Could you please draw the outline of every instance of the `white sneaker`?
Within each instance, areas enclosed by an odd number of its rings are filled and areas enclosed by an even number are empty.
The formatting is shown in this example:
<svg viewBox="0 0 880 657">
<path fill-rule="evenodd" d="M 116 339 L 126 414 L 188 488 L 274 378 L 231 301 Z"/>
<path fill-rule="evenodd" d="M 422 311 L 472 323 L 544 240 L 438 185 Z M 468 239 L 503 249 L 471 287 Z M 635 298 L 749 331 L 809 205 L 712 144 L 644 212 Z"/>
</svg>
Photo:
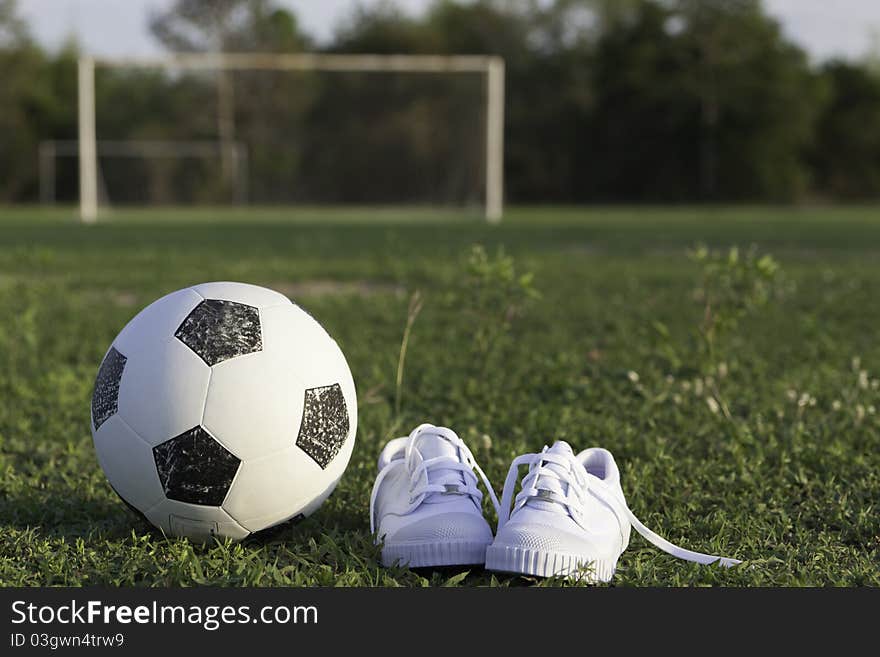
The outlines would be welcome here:
<svg viewBox="0 0 880 657">
<path fill-rule="evenodd" d="M 386 567 L 397 563 L 411 567 L 477 564 L 485 563 L 486 549 L 493 539 L 490 526 L 483 516 L 481 504 L 482 497 L 474 470 L 480 475 L 497 510 L 498 500 L 490 484 L 466 445 L 452 430 L 423 423 L 408 436 L 391 440 L 381 452 L 378 462 L 379 472 L 372 491 L 370 506 L 371 532 L 376 535 L 376 542 L 383 542 L 382 562 Z"/>
<path fill-rule="evenodd" d="M 727 567 L 741 562 L 737 560 L 694 552 L 675 546 L 645 527 L 628 508 L 621 488 L 619 471 L 611 453 L 601 448 L 588 449 L 575 456 L 567 443 L 558 441 L 538 454 L 526 454 L 515 459 L 510 468 L 503 491 L 497 536 L 487 551 L 486 569 L 540 576 L 575 576 L 590 582 L 609 582 L 613 577 L 619 557 L 628 545 L 631 527 L 659 548 L 679 558 L 704 564 L 719 562 Z M 520 465 L 529 465 L 529 472 L 522 478 L 522 490 L 516 497 L 512 512 L 511 503 Z"/>
</svg>

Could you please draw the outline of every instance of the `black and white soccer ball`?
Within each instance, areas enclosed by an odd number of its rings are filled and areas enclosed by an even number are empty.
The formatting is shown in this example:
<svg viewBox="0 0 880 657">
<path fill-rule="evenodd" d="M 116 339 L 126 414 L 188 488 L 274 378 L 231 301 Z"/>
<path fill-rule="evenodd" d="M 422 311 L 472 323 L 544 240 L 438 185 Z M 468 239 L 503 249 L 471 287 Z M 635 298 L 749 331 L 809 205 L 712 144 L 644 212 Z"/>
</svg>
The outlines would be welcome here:
<svg viewBox="0 0 880 657">
<path fill-rule="evenodd" d="M 350 370 L 339 347 L 317 321 L 279 292 L 243 283 L 218 282 L 198 285 L 169 294 L 148 306 L 129 322 L 112 343 L 99 368 L 91 406 L 92 432 L 98 459 L 112 487 L 123 500 L 168 534 L 203 540 L 213 536 L 238 539 L 281 522 L 312 514 L 334 490 L 348 463 L 354 446 L 357 420 L 356 393 Z"/>
</svg>

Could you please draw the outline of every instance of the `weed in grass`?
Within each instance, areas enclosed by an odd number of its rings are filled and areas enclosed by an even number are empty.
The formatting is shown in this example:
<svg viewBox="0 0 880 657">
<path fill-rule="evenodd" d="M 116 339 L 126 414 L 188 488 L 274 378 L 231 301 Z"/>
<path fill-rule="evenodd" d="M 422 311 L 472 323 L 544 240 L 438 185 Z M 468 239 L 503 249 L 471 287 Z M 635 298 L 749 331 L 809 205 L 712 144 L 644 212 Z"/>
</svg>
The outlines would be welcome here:
<svg viewBox="0 0 880 657">
<path fill-rule="evenodd" d="M 539 297 L 532 272 L 518 273 L 513 257 L 505 253 L 500 247 L 494 257 L 489 255 L 483 245 L 473 245 L 467 255 L 451 299 L 454 311 L 459 313 L 470 335 L 471 341 L 470 359 L 480 366 L 480 373 L 484 374 L 509 344 L 512 325 L 524 312 L 529 302 Z"/>
<path fill-rule="evenodd" d="M 408 347 L 410 335 L 414 324 L 423 307 L 424 300 L 420 291 L 416 290 L 412 295 L 409 302 L 406 321 L 401 342 L 398 360 L 395 383 L 395 421 L 400 417 L 403 391 L 403 380 L 406 354 Z"/>
<path fill-rule="evenodd" d="M 689 259 L 699 267 L 698 283 L 693 295 L 701 308 L 701 316 L 694 332 L 696 339 L 696 351 L 691 350 L 688 343 L 676 344 L 667 326 L 659 320 L 653 319 L 650 324 L 659 340 L 659 351 L 668 363 L 672 372 L 692 368 L 701 375 L 694 380 L 694 391 L 701 397 L 705 389 L 705 401 L 710 412 L 721 415 L 739 429 L 741 425 L 735 421 L 721 387 L 729 372 L 727 359 L 732 356 L 729 341 L 735 336 L 741 321 L 760 312 L 772 298 L 778 301 L 782 298 L 781 271 L 779 263 L 769 254 L 760 254 L 757 247 L 753 244 L 743 255 L 736 246 L 725 250 L 711 250 L 703 244 L 688 252 Z M 681 395 L 673 395 L 673 400 L 680 404 Z"/>
<path fill-rule="evenodd" d="M 734 332 L 743 318 L 762 309 L 774 294 L 781 269 L 770 254 L 760 255 L 756 246 L 752 245 L 743 255 L 737 247 L 728 248 L 727 252 L 710 250 L 704 244 L 690 252 L 690 256 L 701 268 L 701 283 L 694 294 L 703 307 L 699 330 L 703 370 L 713 371 L 717 368 L 720 344 L 729 332 Z"/>
</svg>

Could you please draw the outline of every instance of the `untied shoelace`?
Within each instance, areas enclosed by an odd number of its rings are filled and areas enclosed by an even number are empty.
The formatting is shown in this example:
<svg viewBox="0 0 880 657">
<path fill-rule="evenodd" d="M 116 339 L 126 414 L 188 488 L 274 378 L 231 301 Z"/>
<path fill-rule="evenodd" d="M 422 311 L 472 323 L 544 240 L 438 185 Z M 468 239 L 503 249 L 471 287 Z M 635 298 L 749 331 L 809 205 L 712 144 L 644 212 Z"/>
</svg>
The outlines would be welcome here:
<svg viewBox="0 0 880 657">
<path fill-rule="evenodd" d="M 612 510 L 620 523 L 625 519 L 647 540 L 660 549 L 678 558 L 702 564 L 718 563 L 727 567 L 742 563 L 740 560 L 688 550 L 674 544 L 649 529 L 638 519 L 619 495 L 601 479 L 589 473 L 572 453 L 549 453 L 546 446 L 543 452 L 535 454 L 525 454 L 514 459 L 506 477 L 500 507 L 498 529 L 500 530 L 515 512 L 532 499 L 561 504 L 567 509 L 574 520 L 585 529 L 582 510 L 587 500 L 587 495 L 593 496 Z M 523 478 L 521 492 L 512 501 L 519 469 L 523 465 L 528 465 L 531 471 Z M 511 511 L 511 501 L 515 507 Z M 565 489 L 559 484 L 566 484 Z"/>
</svg>

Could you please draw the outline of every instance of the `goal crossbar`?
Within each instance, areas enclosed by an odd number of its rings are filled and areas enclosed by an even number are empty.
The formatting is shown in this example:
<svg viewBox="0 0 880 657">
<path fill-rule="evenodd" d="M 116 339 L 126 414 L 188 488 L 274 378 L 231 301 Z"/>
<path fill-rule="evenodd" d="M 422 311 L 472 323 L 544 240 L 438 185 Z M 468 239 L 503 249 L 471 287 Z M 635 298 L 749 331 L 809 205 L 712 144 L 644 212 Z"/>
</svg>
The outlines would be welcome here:
<svg viewBox="0 0 880 657">
<path fill-rule="evenodd" d="M 157 57 L 100 58 L 81 57 L 78 62 L 80 197 L 80 215 L 83 222 L 95 222 L 98 212 L 97 187 L 97 162 L 94 76 L 96 67 L 109 68 L 155 68 L 175 70 L 258 70 L 352 72 L 452 73 L 484 74 L 486 90 L 486 125 L 485 218 L 491 223 L 500 222 L 503 212 L 503 168 L 505 67 L 503 58 L 495 56 L 465 55 L 386 55 L 235 53 L 186 53 Z"/>
<path fill-rule="evenodd" d="M 468 55 L 364 55 L 299 53 L 295 54 L 253 53 L 180 53 L 161 57 L 149 57 L 91 58 L 95 66 L 107 67 L 191 69 L 262 70 L 316 70 L 346 72 L 460 72 L 485 73 L 494 61 L 504 64 L 501 57 Z"/>
</svg>

